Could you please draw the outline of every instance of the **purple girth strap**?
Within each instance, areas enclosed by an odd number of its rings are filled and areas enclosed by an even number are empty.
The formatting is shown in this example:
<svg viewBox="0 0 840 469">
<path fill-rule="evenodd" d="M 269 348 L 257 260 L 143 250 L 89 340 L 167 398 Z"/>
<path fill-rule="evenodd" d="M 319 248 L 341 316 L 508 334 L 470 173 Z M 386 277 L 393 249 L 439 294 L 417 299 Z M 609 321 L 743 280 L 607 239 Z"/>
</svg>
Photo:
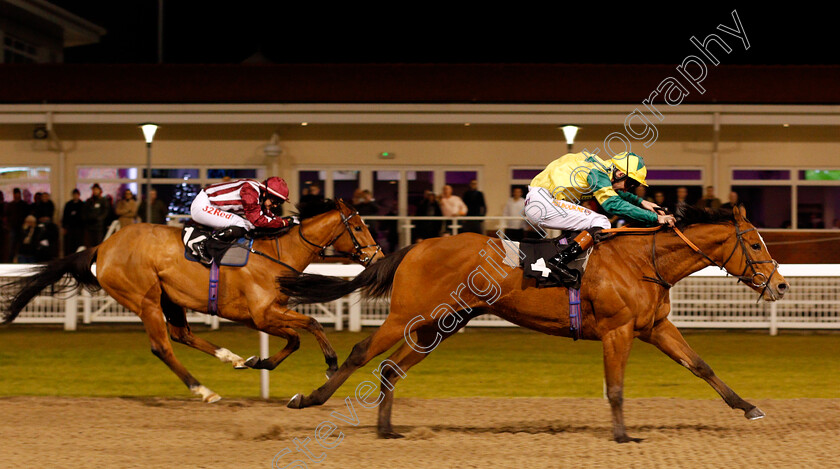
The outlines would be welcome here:
<svg viewBox="0 0 840 469">
<path fill-rule="evenodd" d="M 210 271 L 210 277 L 208 299 L 208 306 L 207 313 L 213 315 L 218 315 L 218 294 L 219 272 L 219 267 L 215 261 L 211 262 Z"/>
<path fill-rule="evenodd" d="M 580 293 L 579 289 L 570 288 L 568 289 L 569 299 L 569 308 L 570 330 L 572 337 L 575 341 L 581 339 L 581 324 L 580 301 Z M 559 245 L 564 245 L 568 244 L 566 238 L 561 238 L 558 242 Z"/>
</svg>

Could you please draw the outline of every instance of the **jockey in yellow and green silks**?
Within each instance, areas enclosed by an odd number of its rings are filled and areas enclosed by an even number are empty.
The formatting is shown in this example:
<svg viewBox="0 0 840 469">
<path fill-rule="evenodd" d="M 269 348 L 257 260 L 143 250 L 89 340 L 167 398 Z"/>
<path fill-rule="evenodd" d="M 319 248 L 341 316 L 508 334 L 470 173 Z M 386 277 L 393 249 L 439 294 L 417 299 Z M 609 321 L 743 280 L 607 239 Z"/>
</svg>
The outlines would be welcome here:
<svg viewBox="0 0 840 469">
<path fill-rule="evenodd" d="M 526 215 L 541 227 L 563 230 L 582 231 L 570 245 L 549 262 L 549 266 L 559 277 L 568 277 L 573 274 L 564 266 L 592 244 L 592 234 L 601 229 L 610 228 L 610 223 L 607 217 L 578 205 L 582 201 L 595 198 L 607 213 L 626 217 L 649 225 L 660 224 L 674 225 L 674 218 L 670 215 L 660 215 L 655 211 L 661 207 L 634 195 L 633 190 L 640 184 L 647 186 L 646 179 L 647 171 L 643 158 L 631 152 L 625 152 L 615 155 L 608 163 L 592 153 L 565 154 L 552 162 L 531 181 L 526 199 Z"/>
</svg>

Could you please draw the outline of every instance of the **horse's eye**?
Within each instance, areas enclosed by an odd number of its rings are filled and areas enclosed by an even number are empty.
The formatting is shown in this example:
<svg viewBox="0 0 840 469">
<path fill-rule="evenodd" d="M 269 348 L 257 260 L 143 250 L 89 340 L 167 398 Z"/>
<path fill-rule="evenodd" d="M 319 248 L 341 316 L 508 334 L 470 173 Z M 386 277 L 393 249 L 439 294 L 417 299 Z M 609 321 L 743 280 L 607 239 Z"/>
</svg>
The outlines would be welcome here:
<svg viewBox="0 0 840 469">
<path fill-rule="evenodd" d="M 362 231 L 362 227 L 360 226 L 356 226 L 355 228 L 354 226 L 355 231 Z"/>
<path fill-rule="evenodd" d="M 760 244 L 758 243 L 756 243 L 751 245 L 752 249 L 756 250 L 760 250 Z"/>
</svg>

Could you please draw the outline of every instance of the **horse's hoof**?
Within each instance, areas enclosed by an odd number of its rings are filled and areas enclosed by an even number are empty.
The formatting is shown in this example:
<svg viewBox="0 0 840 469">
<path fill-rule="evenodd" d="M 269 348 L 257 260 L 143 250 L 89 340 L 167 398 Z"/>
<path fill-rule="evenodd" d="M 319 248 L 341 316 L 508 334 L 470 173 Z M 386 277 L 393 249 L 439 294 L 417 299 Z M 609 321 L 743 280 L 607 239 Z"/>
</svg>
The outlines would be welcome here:
<svg viewBox="0 0 840 469">
<path fill-rule="evenodd" d="M 245 361 L 240 361 L 242 362 L 237 362 L 233 364 L 234 369 L 246 369 L 250 368 L 247 364 L 247 362 Z"/>
<path fill-rule="evenodd" d="M 299 409 L 303 408 L 302 402 L 303 398 L 302 394 L 295 394 L 289 401 L 287 404 L 287 408 Z"/>
<path fill-rule="evenodd" d="M 259 367 L 261 360 L 261 358 L 257 356 L 251 356 L 244 362 L 244 366 L 248 368 L 253 368 L 255 369 Z"/>
<path fill-rule="evenodd" d="M 395 439 L 404 438 L 404 435 L 393 431 L 389 431 L 385 432 L 378 432 L 378 436 L 383 439 Z"/>
<path fill-rule="evenodd" d="M 221 400 L 221 396 L 215 393 L 213 393 L 204 397 L 203 396 L 203 401 L 208 404 L 217 402 L 217 401 Z"/>
<path fill-rule="evenodd" d="M 642 442 L 644 440 L 641 438 L 634 438 L 629 436 L 625 434 L 625 435 L 614 437 L 614 441 L 618 443 L 627 443 L 631 442 L 638 443 Z"/>
<path fill-rule="evenodd" d="M 756 407 L 753 407 L 753 408 L 745 412 L 745 417 L 749 420 L 756 420 L 765 417 L 765 415 L 763 411 Z"/>
</svg>

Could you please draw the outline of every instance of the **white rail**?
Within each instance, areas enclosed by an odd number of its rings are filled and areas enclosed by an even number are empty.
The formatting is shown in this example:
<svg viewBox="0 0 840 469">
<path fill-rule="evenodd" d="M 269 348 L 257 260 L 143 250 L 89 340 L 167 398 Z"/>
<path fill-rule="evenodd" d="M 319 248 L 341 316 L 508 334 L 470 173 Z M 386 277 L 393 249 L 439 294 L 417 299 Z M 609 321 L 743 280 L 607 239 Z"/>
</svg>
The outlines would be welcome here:
<svg viewBox="0 0 840 469">
<path fill-rule="evenodd" d="M 694 274 L 680 282 L 671 290 L 672 320 L 679 328 L 739 328 L 768 329 L 771 334 L 776 334 L 779 329 L 840 329 L 840 264 L 788 264 L 780 266 L 779 271 L 791 282 L 791 289 L 783 300 L 778 302 L 756 302 L 758 294 L 716 268 L 708 268 Z M 85 291 L 51 296 L 48 289 L 32 301 L 20 314 L 17 323 L 63 324 L 66 330 L 75 330 L 78 324 L 135 322 L 140 319 L 132 312 L 121 306 L 103 292 L 92 295 Z M 352 331 L 359 331 L 364 326 L 379 326 L 390 312 L 388 299 L 368 300 L 355 293 L 345 298 L 326 304 L 300 305 L 297 311 L 317 318 L 321 323 L 333 325 L 337 331 L 347 328 Z M 304 272 L 352 278 L 363 270 L 357 264 L 312 264 Z M 0 284 L 5 284 L 21 276 L 28 275 L 34 266 L 7 264 L 0 264 Z M 471 321 L 469 326 L 509 327 L 513 324 L 488 314 Z M 219 328 L 219 318 L 190 311 L 187 320 Z M 5 286 L 0 288 L 0 294 L 8 295 L 11 291 Z"/>
</svg>

